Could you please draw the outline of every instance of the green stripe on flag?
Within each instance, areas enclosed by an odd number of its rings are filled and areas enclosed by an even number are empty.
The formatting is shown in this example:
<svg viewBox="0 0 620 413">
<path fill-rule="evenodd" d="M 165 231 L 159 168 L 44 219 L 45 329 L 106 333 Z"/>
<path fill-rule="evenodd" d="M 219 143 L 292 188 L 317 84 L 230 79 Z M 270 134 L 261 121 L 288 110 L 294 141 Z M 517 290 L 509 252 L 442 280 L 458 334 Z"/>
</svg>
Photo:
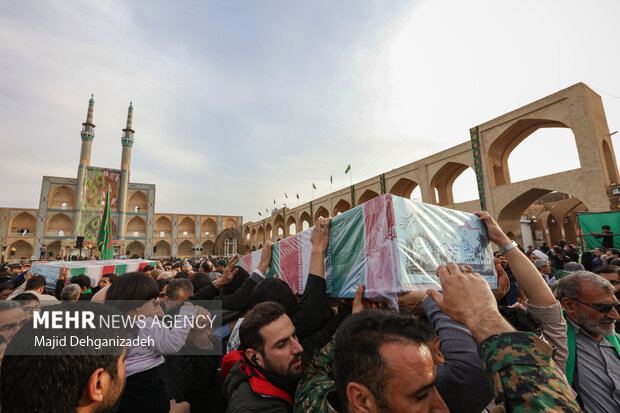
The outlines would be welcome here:
<svg viewBox="0 0 620 413">
<path fill-rule="evenodd" d="M 276 274 L 281 275 L 280 258 L 280 243 L 276 243 L 272 245 L 271 263 L 265 276 L 267 278 L 272 278 Z"/>
<path fill-rule="evenodd" d="M 362 206 L 358 206 L 340 215 L 330 223 L 329 240 L 329 245 L 331 272 L 330 283 L 328 286 L 328 292 L 333 297 L 339 297 L 342 290 L 347 288 L 349 284 L 353 283 L 357 284 L 365 282 L 365 232 L 364 211 Z"/>
<path fill-rule="evenodd" d="M 86 268 L 84 267 L 79 267 L 77 268 L 71 268 L 70 270 L 71 276 L 80 275 L 85 274 L 86 270 Z"/>
<path fill-rule="evenodd" d="M 115 273 L 118 275 L 124 274 L 127 270 L 127 265 L 125 264 L 119 264 L 121 265 L 117 265 L 115 269 Z"/>
</svg>

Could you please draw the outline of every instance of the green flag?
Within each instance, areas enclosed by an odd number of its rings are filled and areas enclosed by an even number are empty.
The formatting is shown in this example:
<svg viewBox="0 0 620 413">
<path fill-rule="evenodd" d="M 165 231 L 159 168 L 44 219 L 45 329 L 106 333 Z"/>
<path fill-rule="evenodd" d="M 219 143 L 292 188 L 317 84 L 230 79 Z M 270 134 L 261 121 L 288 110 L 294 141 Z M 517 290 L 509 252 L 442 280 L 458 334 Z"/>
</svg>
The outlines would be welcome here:
<svg viewBox="0 0 620 413">
<path fill-rule="evenodd" d="M 351 168 L 351 165 L 349 164 L 346 169 L 345 172 L 346 175 L 350 170 Z"/>
<path fill-rule="evenodd" d="M 312 186 L 315 191 L 317 188 L 315 184 L 313 182 Z"/>
<path fill-rule="evenodd" d="M 101 218 L 99 232 L 97 242 L 97 248 L 100 252 L 101 258 L 105 260 L 109 259 L 113 259 L 114 255 L 113 246 L 112 223 L 110 213 L 110 188 L 108 187 L 106 195 L 105 207 Z"/>
</svg>

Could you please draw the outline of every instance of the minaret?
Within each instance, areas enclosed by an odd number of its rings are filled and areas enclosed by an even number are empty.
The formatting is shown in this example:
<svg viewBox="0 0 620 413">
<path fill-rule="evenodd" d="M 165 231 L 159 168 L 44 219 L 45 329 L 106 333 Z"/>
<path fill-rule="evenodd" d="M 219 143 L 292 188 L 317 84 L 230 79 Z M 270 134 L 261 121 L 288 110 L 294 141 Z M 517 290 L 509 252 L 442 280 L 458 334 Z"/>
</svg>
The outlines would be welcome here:
<svg viewBox="0 0 620 413">
<path fill-rule="evenodd" d="M 119 239 L 124 239 L 125 235 L 126 215 L 127 204 L 128 186 L 130 173 L 131 150 L 134 140 L 134 130 L 132 129 L 133 107 L 131 101 L 128 110 L 126 126 L 123 130 L 123 134 L 121 139 L 122 145 L 121 174 L 119 189 L 119 193 L 118 208 L 119 208 L 118 235 Z"/>
<path fill-rule="evenodd" d="M 95 133 L 94 132 L 95 125 L 93 124 L 94 104 L 94 96 L 91 94 L 87 113 L 86 122 L 82 124 L 81 139 L 82 140 L 80 158 L 78 170 L 76 189 L 75 208 L 76 210 L 73 223 L 73 236 L 79 236 L 78 230 L 81 222 L 83 204 L 82 206 L 82 201 L 84 190 L 84 184 L 86 172 L 86 167 L 90 166 L 91 148 Z"/>
</svg>

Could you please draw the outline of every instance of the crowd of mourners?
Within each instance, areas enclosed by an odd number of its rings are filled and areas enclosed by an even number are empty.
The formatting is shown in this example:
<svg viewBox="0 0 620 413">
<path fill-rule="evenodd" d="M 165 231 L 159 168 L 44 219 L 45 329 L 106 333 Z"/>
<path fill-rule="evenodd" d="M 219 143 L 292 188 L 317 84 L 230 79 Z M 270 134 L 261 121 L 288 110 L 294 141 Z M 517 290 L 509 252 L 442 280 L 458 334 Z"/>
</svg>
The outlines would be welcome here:
<svg viewBox="0 0 620 413">
<path fill-rule="evenodd" d="M 87 275 L 70 276 L 69 268 L 62 268 L 55 284 L 30 271 L 30 264 L 0 267 L 0 396 L 1 412 L 206 412 L 465 412 L 620 412 L 620 341 L 619 336 L 620 252 L 613 248 L 613 235 L 607 226 L 595 237 L 603 238 L 603 246 L 587 252 L 565 242 L 523 250 L 509 238 L 487 212 L 476 213 L 486 225 L 489 238 L 498 249 L 494 258 L 498 277 L 496 290 L 468 266 L 451 263 L 437 267 L 438 288 L 400 293 L 397 305 L 368 299 L 361 284 L 354 299 L 338 299 L 326 295 L 325 256 L 328 245 L 330 220 L 320 218 L 311 233 L 312 253 L 305 289 L 299 296 L 278 276 L 266 278 L 271 258 L 271 242 L 263 247 L 259 265 L 251 274 L 238 265 L 240 258 L 167 259 L 134 273 L 104 274 L 96 287 Z M 33 314 L 80 304 L 96 313 L 120 312 L 130 317 L 195 315 L 207 312 L 199 303 L 215 301 L 222 306 L 220 325 L 216 328 L 185 327 L 143 331 L 127 330 L 128 335 L 156 337 L 154 345 L 142 347 L 119 347 L 111 354 L 15 355 L 34 338 Z M 222 348 L 220 355 L 185 352 L 189 346 L 212 346 L 217 341 Z M 113 306 L 128 300 L 147 303 L 139 306 Z M 110 333 L 99 328 L 91 333 L 103 337 Z"/>
</svg>

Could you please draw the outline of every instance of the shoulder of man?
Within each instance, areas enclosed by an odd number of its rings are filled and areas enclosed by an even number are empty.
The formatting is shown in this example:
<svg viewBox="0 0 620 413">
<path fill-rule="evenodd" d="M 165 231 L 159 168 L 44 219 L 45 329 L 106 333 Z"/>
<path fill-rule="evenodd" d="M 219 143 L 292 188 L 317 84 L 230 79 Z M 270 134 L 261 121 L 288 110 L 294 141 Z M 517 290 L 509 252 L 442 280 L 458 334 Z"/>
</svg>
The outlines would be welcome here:
<svg viewBox="0 0 620 413">
<path fill-rule="evenodd" d="M 551 359 L 552 349 L 547 343 L 537 337 L 533 333 L 514 332 L 491 336 L 480 344 L 479 351 L 488 374 L 493 377 L 494 388 L 495 392 L 503 402 L 500 407 L 509 399 L 510 405 L 504 407 L 509 411 L 516 407 L 531 406 L 550 408 L 560 408 L 567 412 L 576 412 L 580 411 L 578 406 L 565 382 L 560 375 Z M 498 373 L 501 376 L 498 383 L 497 377 Z"/>
</svg>

